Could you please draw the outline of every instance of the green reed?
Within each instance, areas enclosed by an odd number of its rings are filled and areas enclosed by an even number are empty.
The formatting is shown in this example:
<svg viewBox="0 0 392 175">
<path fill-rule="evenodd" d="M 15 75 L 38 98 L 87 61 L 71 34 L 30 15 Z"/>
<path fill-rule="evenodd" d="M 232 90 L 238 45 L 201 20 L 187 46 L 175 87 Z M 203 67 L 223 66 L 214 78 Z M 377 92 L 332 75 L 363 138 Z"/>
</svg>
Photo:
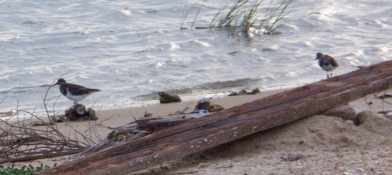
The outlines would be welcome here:
<svg viewBox="0 0 392 175">
<path fill-rule="evenodd" d="M 198 18 L 202 7 L 201 3 L 205 3 L 205 1 L 200 1 L 191 8 L 197 9 L 195 15 L 191 24 L 191 29 L 215 29 L 226 28 L 231 30 L 240 31 L 246 33 L 251 32 L 252 28 L 260 31 L 264 34 L 273 34 L 278 33 L 277 29 L 283 26 L 282 21 L 288 14 L 288 8 L 292 1 L 293 0 L 284 0 L 278 1 L 270 0 L 269 3 L 264 0 L 229 0 L 215 15 L 212 19 L 208 27 L 205 27 L 197 25 L 196 24 Z M 184 18 L 181 28 L 185 29 L 184 25 L 186 20 L 190 15 L 190 10 L 188 10 Z"/>
</svg>

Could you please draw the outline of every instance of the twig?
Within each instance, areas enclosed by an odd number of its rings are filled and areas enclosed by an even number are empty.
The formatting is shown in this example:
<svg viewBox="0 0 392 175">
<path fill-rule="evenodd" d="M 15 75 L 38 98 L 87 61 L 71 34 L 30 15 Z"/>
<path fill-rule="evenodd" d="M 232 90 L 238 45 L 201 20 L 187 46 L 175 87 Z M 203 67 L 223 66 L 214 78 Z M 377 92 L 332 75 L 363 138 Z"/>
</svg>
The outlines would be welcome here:
<svg viewBox="0 0 392 175">
<path fill-rule="evenodd" d="M 47 123 L 43 118 L 31 112 L 23 110 L 19 110 L 19 99 L 17 105 L 17 113 L 15 117 L 16 123 L 11 123 L 7 121 L 2 121 L 0 129 L 0 163 L 9 162 L 26 161 L 43 158 L 47 158 L 65 155 L 74 154 L 83 150 L 89 145 L 94 144 L 92 132 L 91 128 L 87 129 L 91 132 L 88 136 L 69 125 L 76 137 L 73 139 L 69 136 L 65 136 L 58 128 L 54 122 L 49 112 L 47 105 L 49 101 L 54 100 L 48 98 L 49 91 L 52 86 L 51 84 L 46 91 L 43 99 L 46 116 L 48 118 L 49 124 L 45 128 L 39 129 L 33 127 L 32 124 L 35 121 Z M 55 105 L 59 97 L 56 97 L 53 106 L 53 111 L 55 114 Z M 19 118 L 23 113 L 31 118 Z M 83 139 L 76 140 L 81 137 Z"/>
</svg>

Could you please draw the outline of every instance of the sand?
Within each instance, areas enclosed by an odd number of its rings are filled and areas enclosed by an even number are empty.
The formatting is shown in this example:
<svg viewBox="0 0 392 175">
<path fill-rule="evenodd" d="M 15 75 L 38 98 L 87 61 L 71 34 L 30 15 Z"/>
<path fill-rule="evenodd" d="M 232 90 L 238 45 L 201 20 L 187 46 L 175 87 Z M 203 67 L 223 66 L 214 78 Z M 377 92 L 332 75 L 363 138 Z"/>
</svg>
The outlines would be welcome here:
<svg viewBox="0 0 392 175">
<path fill-rule="evenodd" d="M 346 174 L 387 174 L 392 171 L 391 165 L 392 161 L 390 144 L 392 144 L 392 120 L 377 114 L 377 111 L 391 110 L 392 106 L 378 99 L 372 94 L 350 103 L 357 113 L 364 111 L 373 111 L 372 117 L 366 119 L 364 124 L 357 126 L 352 122 L 334 116 L 316 115 L 276 128 L 249 136 L 194 155 L 188 156 L 180 160 L 155 167 L 136 174 L 189 174 L 196 175 L 215 174 L 219 175 L 236 174 L 244 175 L 257 174 Z M 72 132 L 71 126 L 81 132 L 85 132 L 90 128 L 94 128 L 93 130 L 98 137 L 93 138 L 97 140 L 103 139 L 111 130 L 107 127 L 115 127 L 123 125 L 143 116 L 146 111 L 151 113 L 155 116 L 165 116 L 188 107 L 190 112 L 196 101 L 186 101 L 181 103 L 163 104 L 158 104 L 144 107 L 97 111 L 99 120 L 91 121 L 58 123 L 58 127 L 63 133 Z M 213 99 L 212 102 L 228 108 L 255 100 L 279 92 L 279 90 L 252 95 L 237 96 Z M 43 163 L 51 165 L 55 162 L 64 162 L 66 157 L 33 161 L 33 163 Z"/>
</svg>

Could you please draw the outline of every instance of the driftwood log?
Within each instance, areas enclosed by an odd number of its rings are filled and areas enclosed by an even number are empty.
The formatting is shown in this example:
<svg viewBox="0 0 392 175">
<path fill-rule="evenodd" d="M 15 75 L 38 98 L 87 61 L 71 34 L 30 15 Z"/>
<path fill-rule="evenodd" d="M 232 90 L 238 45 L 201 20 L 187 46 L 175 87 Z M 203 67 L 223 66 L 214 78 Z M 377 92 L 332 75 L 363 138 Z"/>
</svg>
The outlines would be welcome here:
<svg viewBox="0 0 392 175">
<path fill-rule="evenodd" d="M 41 175 L 69 175 L 73 174 L 94 175 L 117 175 L 129 173 L 148 168 L 159 164 L 165 162 L 182 158 L 185 156 L 195 153 L 229 142 L 236 140 L 248 135 L 282 125 L 320 112 L 346 103 L 372 93 L 389 89 L 392 85 L 392 61 L 387 61 L 382 63 L 359 69 L 350 73 L 328 79 L 300 87 L 252 102 L 199 118 L 190 120 L 182 124 L 133 140 L 96 152 L 76 160 L 65 163 L 41 173 Z"/>
</svg>

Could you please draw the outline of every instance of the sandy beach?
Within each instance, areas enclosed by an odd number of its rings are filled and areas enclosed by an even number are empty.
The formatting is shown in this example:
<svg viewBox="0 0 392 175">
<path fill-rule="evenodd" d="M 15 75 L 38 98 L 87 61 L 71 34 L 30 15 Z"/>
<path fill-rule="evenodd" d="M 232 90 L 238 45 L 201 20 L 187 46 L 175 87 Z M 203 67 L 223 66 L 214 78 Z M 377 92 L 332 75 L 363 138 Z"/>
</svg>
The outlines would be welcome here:
<svg viewBox="0 0 392 175">
<path fill-rule="evenodd" d="M 133 173 L 139 175 L 288 175 L 335 174 L 354 175 L 361 174 L 392 175 L 392 111 L 392 90 L 369 95 L 336 108 L 321 112 L 327 108 L 375 91 L 392 87 L 392 19 L 392 1 L 383 0 L 367 1 L 303 1 L 230 1 L 226 0 L 206 1 L 161 0 L 157 1 L 69 1 L 59 0 L 55 3 L 42 0 L 30 1 L 2 1 L 0 6 L 2 27 L 0 34 L 1 62 L 0 69 L 0 167 L 34 165 L 58 165 L 76 158 L 74 154 L 98 145 L 115 144 L 125 146 L 109 149 L 100 157 L 89 156 L 78 161 L 95 161 L 99 163 L 76 166 L 78 160 L 63 167 L 73 174 L 82 174 L 102 167 L 110 175 L 120 168 L 148 169 Z M 163 132 L 157 132 L 128 144 L 123 141 L 134 136 L 157 131 L 123 132 L 126 136 L 116 133 L 113 129 L 133 122 L 132 130 L 136 128 L 135 119 L 146 119 L 145 114 L 157 117 L 184 119 L 174 115 L 183 110 L 188 116 L 200 99 L 212 97 L 211 102 L 227 109 L 267 97 L 297 87 L 304 91 L 282 94 L 277 102 L 270 99 L 221 113 L 192 115 L 201 118 Z M 97 120 L 87 120 L 84 115 L 80 121 L 68 121 L 61 117 L 75 103 L 83 104 Z M 64 81 L 93 89 L 97 92 L 83 99 L 84 95 L 79 96 L 64 85 Z M 157 93 L 162 91 L 181 96 L 182 103 L 159 104 Z M 258 87 L 262 92 L 254 95 L 228 96 L 231 91 L 250 90 Z M 107 139 L 113 131 L 115 137 L 125 136 L 121 139 Z M 330 65 L 320 64 L 320 60 L 334 63 Z M 331 76 L 335 79 L 317 84 Z M 73 173 L 74 170 L 86 170 L 82 173 Z M 169 157 L 159 151 L 176 155 Z M 52 116 L 59 120 L 53 125 Z M 135 147 L 143 154 L 133 152 Z M 59 79 L 65 79 L 54 86 Z M 162 165 L 151 166 L 165 161 Z"/>
<path fill-rule="evenodd" d="M 392 163 L 391 153 L 392 135 L 391 129 L 392 121 L 376 112 L 392 110 L 392 106 L 374 97 L 386 92 L 366 96 L 349 104 L 354 109 L 356 114 L 366 111 L 373 111 L 372 117 L 368 118 L 362 125 L 358 126 L 352 122 L 334 116 L 316 115 L 276 128 L 249 136 L 233 142 L 172 162 L 139 172 L 138 174 L 190 174 L 194 175 L 211 174 L 239 174 L 243 175 L 258 174 L 360 174 L 388 174 L 392 169 L 389 165 Z M 106 138 L 107 134 L 112 131 L 108 127 L 117 127 L 128 123 L 142 117 L 146 111 L 150 113 L 155 117 L 167 116 L 188 107 L 188 113 L 196 106 L 197 101 L 185 101 L 180 103 L 158 104 L 149 106 L 97 111 L 98 121 L 85 121 L 56 123 L 59 129 L 64 135 L 72 136 L 76 130 L 81 133 L 91 133 L 96 141 Z M 254 95 L 235 96 L 216 99 L 212 99 L 213 103 L 221 105 L 227 109 L 231 107 L 250 102 L 285 90 L 277 91 L 264 92 Z M 56 158 L 17 163 L 15 165 L 24 165 L 30 163 L 37 164 L 42 163 L 50 165 L 65 162 L 68 156 Z M 46 127 L 44 126 L 32 126 L 36 127 Z M 11 164 L 3 164 L 6 166 Z"/>
</svg>

